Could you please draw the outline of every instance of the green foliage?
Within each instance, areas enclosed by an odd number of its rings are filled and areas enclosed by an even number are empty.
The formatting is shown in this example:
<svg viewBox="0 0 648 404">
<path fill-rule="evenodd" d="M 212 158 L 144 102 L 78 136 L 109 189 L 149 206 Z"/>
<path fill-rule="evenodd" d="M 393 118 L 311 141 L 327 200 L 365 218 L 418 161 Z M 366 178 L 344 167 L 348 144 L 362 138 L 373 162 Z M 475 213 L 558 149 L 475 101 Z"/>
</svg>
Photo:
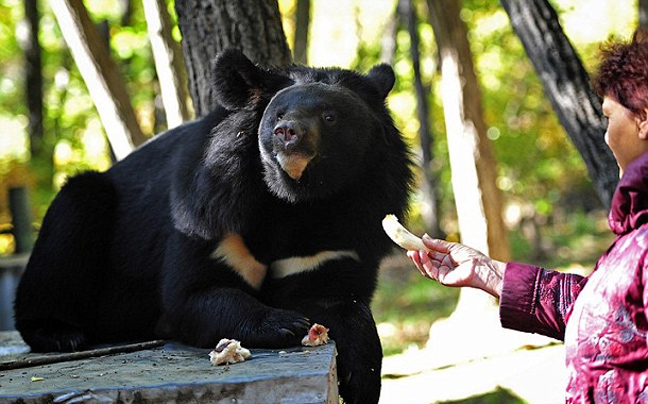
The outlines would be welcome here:
<svg viewBox="0 0 648 404">
<path fill-rule="evenodd" d="M 510 221 L 513 259 L 554 268 L 567 268 L 576 263 L 588 268 L 606 247 L 611 237 L 607 229 L 583 162 L 558 122 L 535 72 L 512 28 L 498 0 L 464 0 L 461 15 L 467 25 L 477 73 L 481 83 L 484 116 L 498 162 L 499 184 L 508 206 L 523 211 Z M 40 1 L 42 15 L 40 37 L 43 54 L 45 143 L 54 151 L 53 161 L 32 159 L 26 134 L 28 119 L 24 94 L 24 65 L 20 39 L 24 36 L 22 1 L 5 0 L 0 3 L 0 126 L 4 129 L 0 135 L 0 229 L 7 230 L 9 221 L 5 194 L 10 186 L 30 185 L 35 221 L 40 222 L 57 188 L 68 175 L 87 169 L 107 169 L 111 163 L 108 146 L 100 120 L 47 2 Z M 410 345 L 424 346 L 430 325 L 437 319 L 448 316 L 454 310 L 459 290 L 443 287 L 420 276 L 408 261 L 383 268 L 373 307 L 386 354 L 401 352 Z M 121 71 L 143 130 L 150 135 L 165 129 L 164 122 L 156 118 L 155 100 L 159 92 L 141 2 L 134 2 L 128 24 L 122 24 L 123 2 L 116 0 L 91 0 L 85 2 L 95 22 L 108 21 L 112 54 Z M 313 2 L 310 57 L 319 65 L 328 65 L 320 61 L 338 55 L 351 36 L 358 43 L 346 67 L 366 71 L 381 60 L 381 29 L 362 32 L 361 25 L 382 18 L 384 36 L 390 15 L 386 13 L 360 21 L 361 13 L 393 9 L 396 5 L 366 0 L 355 0 L 332 7 L 325 2 Z M 452 235 L 457 229 L 442 104 L 438 91 L 439 79 L 434 33 L 427 20 L 425 1 L 416 0 L 423 81 L 428 88 L 434 160 L 431 165 L 437 176 L 442 227 Z M 397 125 L 419 155 L 418 123 L 413 85 L 413 70 L 409 54 L 410 38 L 402 26 L 395 38 L 397 46 L 394 67 L 398 79 L 388 101 Z M 586 67 L 593 70 L 598 41 L 609 32 L 627 33 L 637 17 L 624 7 L 618 21 L 630 21 L 623 30 L 597 25 L 595 40 L 576 35 L 574 43 Z M 420 220 L 421 194 L 415 192 L 412 196 L 411 227 L 419 235 L 424 227 Z M 571 27 L 568 17 L 578 11 L 577 0 L 552 2 L 565 17 L 566 27 Z M 34 172 L 51 163 L 54 174 L 50 186 L 37 182 Z M 519 402 L 500 390 L 478 402 Z M 0 254 L 12 252 L 12 239 L 0 235 Z M 294 12 L 294 0 L 280 0 L 281 9 L 286 13 Z M 618 1 L 597 1 L 595 9 L 618 7 Z M 284 14 L 284 23 L 288 37 L 294 34 L 289 15 Z M 531 237 L 525 229 L 530 220 L 537 224 L 538 233 Z M 344 27 L 331 35 L 331 24 L 320 23 L 334 20 L 336 28 Z M 173 1 L 168 1 L 168 10 L 175 19 Z M 353 17 L 344 19 L 341 11 L 355 13 Z M 174 34 L 178 40 L 181 35 L 176 27 Z"/>
<path fill-rule="evenodd" d="M 543 260 L 549 265 L 562 267 L 573 262 L 589 262 L 605 247 L 591 240 L 606 232 L 599 218 L 593 220 L 591 211 L 597 204 L 582 160 L 560 126 L 537 77 L 498 0 L 465 0 L 461 14 L 470 31 L 470 41 L 481 86 L 485 118 L 498 162 L 499 184 L 508 205 L 526 211 L 525 215 L 542 224 L 541 243 L 545 245 Z M 111 163 L 104 132 L 84 83 L 67 48 L 47 2 L 40 1 L 42 15 L 40 37 L 43 59 L 46 144 L 54 151 L 53 162 L 37 161 L 30 156 L 26 131 L 28 119 L 24 95 L 23 55 L 21 49 L 23 6 L 19 0 L 4 0 L 0 5 L 0 127 L 0 198 L 9 185 L 35 185 L 33 170 L 40 165 L 53 163 L 52 187 L 41 184 L 32 190 L 36 221 L 40 221 L 56 189 L 68 175 L 86 169 L 106 169 Z M 85 2 L 95 22 L 108 21 L 111 51 L 120 68 L 142 127 L 148 135 L 165 129 L 165 123 L 156 118 L 155 99 L 159 93 L 141 2 L 134 2 L 128 24 L 122 24 L 123 2 L 116 0 L 93 0 Z M 395 335 L 407 334 L 410 342 L 421 344 L 432 319 L 448 315 L 458 292 L 433 285 L 414 272 L 405 277 L 381 282 L 375 305 L 380 323 L 397 325 Z M 348 37 L 337 36 L 348 33 L 358 41 L 347 67 L 366 71 L 381 60 L 381 30 L 363 30 L 362 25 L 377 19 L 370 14 L 375 7 L 362 7 L 368 0 L 356 0 L 352 5 L 340 4 L 340 8 L 320 7 L 324 2 L 313 2 L 311 56 L 335 56 Z M 434 161 L 433 168 L 438 178 L 442 225 L 448 234 L 457 230 L 442 105 L 438 90 L 439 78 L 434 34 L 427 20 L 425 2 L 418 0 L 420 47 L 423 82 L 428 86 Z M 402 28 L 395 36 L 397 47 L 394 66 L 398 81 L 388 101 L 398 126 L 416 151 L 418 147 L 418 124 L 413 86 L 413 71 L 409 54 L 410 38 Z M 513 257 L 525 261 L 536 253 L 534 243 L 521 229 L 522 218 L 511 221 Z M 595 65 L 596 41 L 579 39 L 575 44 L 588 70 Z M 342 19 L 341 9 L 354 14 L 340 32 L 331 35 L 321 22 Z M 412 227 L 418 234 L 423 227 L 420 218 L 420 193 L 412 195 Z M 0 227 L 6 226 L 9 219 L 4 205 L 0 202 Z M 289 12 L 294 9 L 292 0 L 281 0 L 282 11 Z M 376 3 L 376 10 L 394 10 L 395 4 Z M 387 342 L 387 351 L 403 349 L 400 342 Z M 566 15 L 575 9 L 574 1 L 558 10 Z M 390 16 L 385 12 L 380 18 L 386 30 Z M 0 253 L 10 251 L 7 242 L 0 244 Z M 624 11 L 625 20 L 635 21 L 636 16 Z M 618 2 L 607 0 L 602 3 L 609 8 Z M 174 17 L 173 3 L 169 1 L 169 10 Z M 288 22 L 287 35 L 293 34 Z"/>
<path fill-rule="evenodd" d="M 557 120 L 540 82 L 518 39 L 513 32 L 506 14 L 498 5 L 499 1 L 481 0 L 468 3 L 462 15 L 470 16 L 468 20 L 476 66 L 482 85 L 485 120 L 489 126 L 488 136 L 492 140 L 498 163 L 500 176 L 498 184 L 507 199 L 522 199 L 532 202 L 539 214 L 549 215 L 563 193 L 574 188 L 580 189 L 590 182 L 582 160 Z"/>
<path fill-rule="evenodd" d="M 428 332 L 431 325 L 435 320 L 449 316 L 456 306 L 459 290 L 445 287 L 422 276 L 416 270 L 409 260 L 397 260 L 385 264 L 381 270 L 379 285 L 372 307 L 381 337 L 384 354 L 389 355 L 401 352 L 412 345 L 422 348 L 427 340 Z M 402 259 L 404 254 L 398 250 L 398 257 Z"/>
<path fill-rule="evenodd" d="M 497 0 L 471 0 L 464 2 L 461 15 L 468 26 L 477 69 L 482 85 L 484 113 L 499 164 L 500 186 L 507 197 L 531 200 L 541 214 L 549 214 L 566 190 L 585 188 L 589 182 L 583 163 L 557 121 L 535 73 Z M 109 165 L 106 141 L 91 151 L 86 150 L 87 137 L 103 136 L 97 116 L 84 84 L 62 38 L 56 22 L 46 2 L 42 2 L 41 40 L 43 55 L 46 141 L 57 150 L 55 183 L 59 184 L 62 176 L 88 168 L 103 169 Z M 156 122 L 154 102 L 158 89 L 146 33 L 146 24 L 141 3 L 133 2 L 128 25 L 122 25 L 123 3 L 116 0 L 93 0 L 86 4 L 95 22 L 108 21 L 112 53 L 119 65 L 145 132 L 151 134 L 165 128 Z M 24 84 L 22 55 L 19 38 L 23 37 L 21 26 L 23 15 L 22 3 L 16 0 L 5 0 L 0 7 L 0 119 L 23 139 L 27 120 L 23 92 Z M 441 101 L 435 90 L 438 83 L 434 37 L 430 26 L 427 22 L 425 2 L 415 1 L 420 19 L 419 27 L 421 60 L 425 83 L 431 88 L 430 98 L 435 159 L 434 166 L 440 179 L 443 211 L 451 213 L 453 204 Z M 390 101 L 400 127 L 416 149 L 418 124 L 416 117 L 411 64 L 409 60 L 409 37 L 402 26 L 396 36 L 397 50 L 395 65 L 398 80 Z M 368 37 L 357 31 L 358 43 L 355 56 L 348 67 L 365 71 L 380 60 L 382 37 Z M 25 139 L 2 149 L 12 151 L 0 153 L 1 161 L 14 160 L 26 162 L 29 158 Z M 578 47 L 587 66 L 594 66 L 595 43 L 578 43 Z M 292 1 L 282 0 L 282 9 L 287 12 L 294 9 Z M 313 22 L 333 18 L 329 15 L 313 15 Z M 570 4 L 558 9 L 562 12 L 571 12 L 576 6 Z M 362 32 L 362 22 L 357 15 L 355 29 Z M 353 6 L 353 12 L 360 13 L 359 6 Z M 174 15 L 171 1 L 168 8 Z"/>
<path fill-rule="evenodd" d="M 15 177 L 9 177 L 10 168 L 20 164 L 27 164 L 33 172 L 54 174 L 48 181 L 29 182 L 25 180 L 20 185 L 31 185 L 31 198 L 34 204 L 35 218 L 40 221 L 57 188 L 64 182 L 67 176 L 87 169 L 104 170 L 112 164 L 108 144 L 99 118 L 85 84 L 63 39 L 55 18 L 46 1 L 39 2 L 41 16 L 39 37 L 42 50 L 42 62 L 44 110 L 44 146 L 52 151 L 53 157 L 30 156 L 27 135 L 28 113 L 24 96 L 25 79 L 23 54 L 20 40 L 26 36 L 22 1 L 8 0 L 0 3 L 0 123 L 4 129 L 0 137 L 0 189 L 5 188 L 9 182 L 16 182 Z M 105 20 L 109 29 L 111 51 L 125 81 L 140 123 L 145 133 L 151 134 L 165 129 L 165 123 L 156 119 L 154 103 L 158 90 L 157 79 L 148 42 L 142 4 L 133 1 L 128 25 L 121 24 L 124 15 L 123 2 L 115 1 L 85 1 L 92 18 L 98 25 Z M 0 203 L 0 224 L 5 224 L 9 217 Z"/>
</svg>

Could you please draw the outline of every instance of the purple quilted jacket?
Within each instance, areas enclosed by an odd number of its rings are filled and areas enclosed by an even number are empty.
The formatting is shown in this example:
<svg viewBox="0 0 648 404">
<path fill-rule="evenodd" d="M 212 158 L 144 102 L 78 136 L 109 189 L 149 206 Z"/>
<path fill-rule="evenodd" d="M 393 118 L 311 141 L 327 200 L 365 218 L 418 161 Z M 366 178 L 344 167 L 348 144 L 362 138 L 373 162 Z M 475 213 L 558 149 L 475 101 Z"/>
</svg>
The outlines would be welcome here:
<svg viewBox="0 0 648 404">
<path fill-rule="evenodd" d="M 648 403 L 648 200 L 648 152 L 627 167 L 613 198 L 609 219 L 610 228 L 616 235 L 615 241 L 599 259 L 592 274 L 586 278 L 572 274 L 565 274 L 519 263 L 508 263 L 499 307 L 502 326 L 522 331 L 537 333 L 564 340 L 568 375 L 566 403 Z"/>
</svg>

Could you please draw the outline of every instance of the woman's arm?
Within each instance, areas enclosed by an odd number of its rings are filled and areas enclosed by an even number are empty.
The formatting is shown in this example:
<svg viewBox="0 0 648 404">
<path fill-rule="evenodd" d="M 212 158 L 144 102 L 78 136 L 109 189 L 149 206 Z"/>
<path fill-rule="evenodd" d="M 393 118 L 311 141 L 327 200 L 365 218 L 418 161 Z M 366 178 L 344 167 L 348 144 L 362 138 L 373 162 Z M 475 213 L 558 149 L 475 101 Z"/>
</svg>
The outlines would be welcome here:
<svg viewBox="0 0 648 404">
<path fill-rule="evenodd" d="M 423 276 L 437 281 L 446 286 L 459 287 L 471 287 L 483 290 L 499 299 L 501 293 L 503 276 L 506 267 L 505 263 L 494 260 L 474 249 L 459 243 L 453 243 L 437 239 L 433 239 L 425 235 L 422 240 L 429 251 L 408 251 L 408 255 L 413 261 Z"/>
<path fill-rule="evenodd" d="M 586 281 L 584 277 L 574 274 L 568 274 L 547 270 L 540 267 L 511 262 L 505 263 L 490 258 L 478 251 L 459 243 L 453 243 L 424 236 L 423 242 L 429 251 L 409 251 L 408 255 L 422 274 L 447 286 L 460 287 L 471 287 L 483 290 L 500 300 L 500 318 L 503 327 L 526 332 L 536 333 L 563 340 L 566 321 L 572 305 Z"/>
</svg>

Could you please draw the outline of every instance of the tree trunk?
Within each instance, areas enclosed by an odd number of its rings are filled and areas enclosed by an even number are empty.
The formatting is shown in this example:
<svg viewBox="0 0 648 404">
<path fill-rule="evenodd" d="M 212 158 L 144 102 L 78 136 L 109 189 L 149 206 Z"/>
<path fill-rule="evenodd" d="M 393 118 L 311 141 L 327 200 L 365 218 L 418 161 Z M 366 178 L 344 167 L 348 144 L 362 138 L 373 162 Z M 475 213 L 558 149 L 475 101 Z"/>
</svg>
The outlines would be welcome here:
<svg viewBox="0 0 648 404">
<path fill-rule="evenodd" d="M 638 4 L 639 18 L 639 26 L 641 27 L 648 28 L 648 0 L 639 0 Z"/>
<path fill-rule="evenodd" d="M 139 126 L 124 83 L 121 78 L 117 66 L 111 57 L 108 49 L 100 38 L 90 18 L 82 0 L 52 0 L 50 3 L 64 38 L 69 47 L 90 94 L 97 109 L 112 148 L 117 159 L 121 159 L 131 152 L 133 148 L 146 140 Z"/>
<path fill-rule="evenodd" d="M 486 132 L 480 90 L 467 37 L 467 27 L 460 18 L 461 0 L 427 0 L 430 20 L 435 36 L 441 64 L 441 96 L 443 100 L 453 185 L 461 238 L 462 242 L 499 260 L 508 261 L 510 256 L 507 231 L 502 218 L 502 205 L 500 192 L 496 185 L 496 164 Z M 495 299 L 481 291 L 469 288 L 462 288 L 456 309 L 449 318 L 437 321 L 431 327 L 427 347 L 432 353 L 433 360 L 439 365 L 477 358 L 505 350 L 502 344 L 508 343 L 511 333 L 516 337 L 521 333 L 501 329 L 498 320 L 498 311 Z M 460 349 L 445 349 L 450 346 L 456 346 Z"/>
<path fill-rule="evenodd" d="M 148 28 L 148 34 L 152 49 L 166 117 L 167 127 L 170 129 L 177 126 L 190 119 L 190 113 L 187 105 L 188 97 L 188 90 L 186 86 L 186 75 L 179 45 L 172 37 L 172 27 L 165 0 L 143 0 L 144 10 Z"/>
<path fill-rule="evenodd" d="M 133 7 L 132 0 L 121 0 L 118 2 L 122 8 L 122 14 L 120 24 L 123 27 L 131 25 L 133 17 Z"/>
<path fill-rule="evenodd" d="M 31 151 L 32 155 L 40 155 L 43 145 L 43 88 L 41 50 L 39 39 L 38 37 L 40 16 L 38 8 L 38 0 L 25 0 L 25 17 L 29 31 L 28 37 L 24 44 L 24 49 L 26 65 L 26 95 L 29 112 L 29 134 L 31 142 Z"/>
<path fill-rule="evenodd" d="M 29 33 L 23 45 L 25 58 L 25 92 L 27 105 L 29 112 L 28 133 L 30 141 L 30 149 L 32 160 L 40 186 L 50 189 L 52 185 L 53 169 L 53 146 L 46 141 L 44 130 L 43 83 L 42 70 L 42 51 L 39 39 L 40 12 L 38 6 L 38 0 L 25 0 L 25 18 Z"/>
<path fill-rule="evenodd" d="M 589 78 L 577 54 L 562 29 L 555 11 L 547 0 L 500 0 L 509 16 L 514 30 L 520 39 L 540 78 L 559 120 L 584 160 L 598 195 L 604 206 L 609 207 L 618 179 L 618 167 L 611 152 L 604 142 L 604 136 L 606 125 L 603 118 L 600 99 L 593 89 Z"/>
<path fill-rule="evenodd" d="M 197 116 L 202 116 L 213 110 L 216 105 L 213 95 L 211 62 L 217 53 L 227 48 L 232 47 L 242 50 L 248 58 L 262 66 L 283 66 L 291 63 L 291 57 L 282 26 L 277 0 L 176 0 L 179 27 L 183 35 L 182 44 L 189 83 L 190 94 L 193 101 L 194 109 Z"/>
<path fill-rule="evenodd" d="M 397 34 L 401 19 L 400 15 L 399 6 L 397 3 L 392 16 L 387 23 L 381 37 L 381 45 L 380 62 L 385 63 L 394 67 L 396 57 L 397 41 Z M 400 0 L 397 2 L 400 3 Z"/>
<path fill-rule="evenodd" d="M 462 242 L 500 260 L 508 260 L 510 256 L 507 231 L 502 218 L 502 207 L 501 194 L 496 185 L 496 164 L 489 140 L 486 135 L 486 125 L 484 121 L 480 89 L 474 69 L 474 65 L 467 37 L 467 28 L 459 16 L 460 8 L 460 0 L 428 0 L 430 19 L 434 32 L 441 61 L 442 78 L 441 87 L 446 123 L 453 187 Z"/>
<path fill-rule="evenodd" d="M 307 56 L 311 4 L 310 0 L 297 0 L 295 19 L 295 34 L 293 52 L 293 58 L 295 63 L 306 65 L 308 60 Z"/>
<path fill-rule="evenodd" d="M 402 18 L 406 23 L 410 39 L 410 55 L 413 67 L 415 92 L 417 101 L 417 115 L 419 122 L 419 138 L 422 155 L 422 169 L 424 176 L 424 181 L 421 187 L 423 198 L 422 216 L 424 220 L 427 233 L 433 237 L 444 237 L 438 218 L 438 196 L 436 192 L 436 178 L 432 169 L 433 151 L 433 137 L 430 129 L 428 95 L 430 89 L 423 84 L 421 76 L 420 62 L 418 24 L 418 18 L 414 4 L 414 0 L 399 0 L 399 7 Z"/>
</svg>

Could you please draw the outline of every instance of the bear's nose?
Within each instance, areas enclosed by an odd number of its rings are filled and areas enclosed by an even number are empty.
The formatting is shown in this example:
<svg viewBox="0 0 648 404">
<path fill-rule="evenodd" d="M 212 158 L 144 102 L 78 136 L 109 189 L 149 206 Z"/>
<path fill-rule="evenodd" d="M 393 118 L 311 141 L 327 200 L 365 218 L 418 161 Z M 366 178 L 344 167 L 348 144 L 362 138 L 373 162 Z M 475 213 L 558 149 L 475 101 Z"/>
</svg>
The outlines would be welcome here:
<svg viewBox="0 0 648 404">
<path fill-rule="evenodd" d="M 274 128 L 273 134 L 279 139 L 286 148 L 294 147 L 297 143 L 298 144 L 303 135 L 303 131 L 296 122 L 292 121 L 280 121 Z"/>
</svg>

